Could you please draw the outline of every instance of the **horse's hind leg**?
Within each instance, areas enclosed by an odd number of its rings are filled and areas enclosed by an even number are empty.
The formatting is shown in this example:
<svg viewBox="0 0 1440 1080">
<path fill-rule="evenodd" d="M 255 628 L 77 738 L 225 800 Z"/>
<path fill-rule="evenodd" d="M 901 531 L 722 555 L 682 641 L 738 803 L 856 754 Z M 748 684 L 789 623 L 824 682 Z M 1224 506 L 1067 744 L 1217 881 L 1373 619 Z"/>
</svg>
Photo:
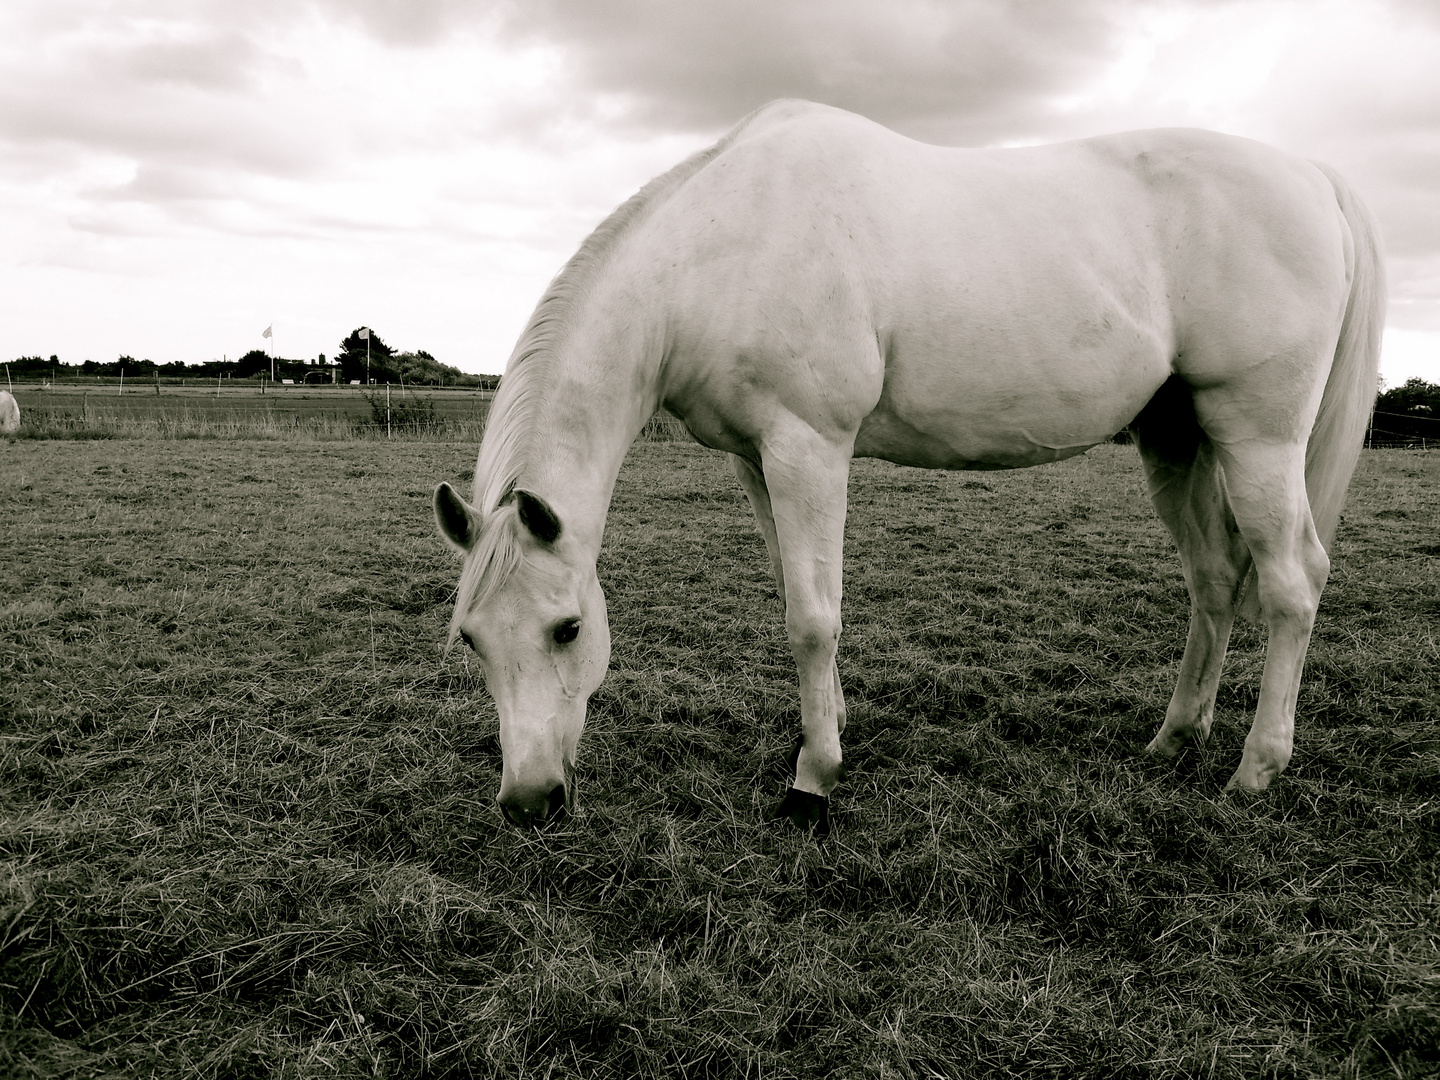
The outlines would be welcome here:
<svg viewBox="0 0 1440 1080">
<path fill-rule="evenodd" d="M 747 460 L 737 455 L 730 455 L 733 469 L 748 498 L 767 549 L 779 594 L 783 600 L 785 596 L 785 583 L 783 563 L 769 494 L 763 473 Z M 846 726 L 846 708 L 837 665 L 832 663 L 833 689 L 837 715 L 837 728 L 842 734 Z"/>
<path fill-rule="evenodd" d="M 1315 530 L 1305 487 L 1305 441 L 1265 443 L 1255 439 L 1216 440 L 1217 455 L 1225 474 L 1233 512 L 1255 562 L 1259 604 L 1269 634 L 1256 715 L 1245 744 L 1242 762 L 1226 787 L 1262 790 L 1287 766 L 1293 750 L 1294 716 L 1303 665 L 1320 597 L 1329 572 L 1329 560 Z M 1202 423 L 1206 422 L 1203 397 L 1196 402 Z"/>
<path fill-rule="evenodd" d="M 1140 449 L 1153 505 L 1177 544 L 1191 601 L 1190 621 L 1179 676 L 1161 728 L 1146 751 L 1173 758 L 1189 740 L 1202 741 L 1209 735 L 1220 676 L 1242 584 L 1250 565 L 1250 553 L 1238 531 L 1213 447 L 1196 422 L 1189 388 L 1176 378 L 1166 383 L 1130 428 Z"/>
</svg>

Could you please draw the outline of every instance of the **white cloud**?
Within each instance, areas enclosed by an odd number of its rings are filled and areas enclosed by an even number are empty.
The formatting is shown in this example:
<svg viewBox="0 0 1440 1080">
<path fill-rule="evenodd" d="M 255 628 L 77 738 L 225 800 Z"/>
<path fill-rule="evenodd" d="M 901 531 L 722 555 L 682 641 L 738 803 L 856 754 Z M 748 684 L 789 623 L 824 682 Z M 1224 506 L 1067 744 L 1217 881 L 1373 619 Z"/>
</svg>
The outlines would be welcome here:
<svg viewBox="0 0 1440 1080">
<path fill-rule="evenodd" d="M 1440 384 L 1440 331 L 1414 331 L 1392 328 L 1386 329 L 1382 351 L 1381 374 L 1387 388 L 1393 388 L 1401 385 L 1411 378 L 1420 378 L 1431 383 Z"/>
</svg>

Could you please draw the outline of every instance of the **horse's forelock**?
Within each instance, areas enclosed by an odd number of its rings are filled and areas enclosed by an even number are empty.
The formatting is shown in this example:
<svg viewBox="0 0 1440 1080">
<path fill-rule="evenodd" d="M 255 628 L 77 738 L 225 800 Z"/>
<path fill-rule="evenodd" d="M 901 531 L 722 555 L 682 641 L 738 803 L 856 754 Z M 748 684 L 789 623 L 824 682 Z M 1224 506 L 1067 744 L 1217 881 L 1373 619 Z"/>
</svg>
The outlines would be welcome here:
<svg viewBox="0 0 1440 1080">
<path fill-rule="evenodd" d="M 484 515 L 477 540 L 466 555 L 457 590 L 455 606 L 446 642 L 447 654 L 459 637 L 462 622 L 472 609 L 483 602 L 512 576 L 521 561 L 518 515 L 514 503 L 509 502 Z"/>
</svg>

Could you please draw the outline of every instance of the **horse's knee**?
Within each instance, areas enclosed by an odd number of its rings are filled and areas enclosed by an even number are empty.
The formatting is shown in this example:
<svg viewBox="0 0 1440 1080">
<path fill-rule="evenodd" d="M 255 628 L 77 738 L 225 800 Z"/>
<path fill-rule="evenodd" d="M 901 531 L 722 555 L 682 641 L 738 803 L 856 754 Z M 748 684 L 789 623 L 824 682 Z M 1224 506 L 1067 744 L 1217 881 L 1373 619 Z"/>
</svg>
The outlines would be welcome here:
<svg viewBox="0 0 1440 1080">
<path fill-rule="evenodd" d="M 1257 586 L 1259 606 L 1268 624 L 1301 627 L 1307 630 L 1312 625 L 1330 569 L 1330 559 L 1313 534 L 1298 549 L 1280 557 L 1272 557 L 1257 566 Z"/>
<path fill-rule="evenodd" d="M 841 629 L 841 624 L 838 614 L 812 608 L 807 610 L 799 604 L 791 603 L 787 605 L 787 635 L 797 660 L 806 660 L 820 658 L 833 659 Z"/>
<path fill-rule="evenodd" d="M 1308 634 L 1313 627 L 1320 599 L 1320 589 L 1297 573 L 1281 583 L 1271 580 L 1268 584 L 1262 574 L 1258 583 L 1258 601 L 1265 623 L 1271 630 L 1286 629 Z"/>
</svg>

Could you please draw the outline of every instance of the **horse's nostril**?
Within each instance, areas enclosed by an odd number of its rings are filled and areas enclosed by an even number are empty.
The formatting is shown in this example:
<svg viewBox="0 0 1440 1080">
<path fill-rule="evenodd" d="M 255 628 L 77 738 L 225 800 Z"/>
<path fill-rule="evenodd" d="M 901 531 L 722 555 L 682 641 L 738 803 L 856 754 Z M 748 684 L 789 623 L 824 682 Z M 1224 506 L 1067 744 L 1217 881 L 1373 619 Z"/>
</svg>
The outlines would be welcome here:
<svg viewBox="0 0 1440 1080">
<path fill-rule="evenodd" d="M 566 810 L 565 804 L 566 796 L 565 785 L 561 784 L 552 789 L 548 797 L 548 818 L 552 820 L 559 820 L 565 816 Z"/>
</svg>

